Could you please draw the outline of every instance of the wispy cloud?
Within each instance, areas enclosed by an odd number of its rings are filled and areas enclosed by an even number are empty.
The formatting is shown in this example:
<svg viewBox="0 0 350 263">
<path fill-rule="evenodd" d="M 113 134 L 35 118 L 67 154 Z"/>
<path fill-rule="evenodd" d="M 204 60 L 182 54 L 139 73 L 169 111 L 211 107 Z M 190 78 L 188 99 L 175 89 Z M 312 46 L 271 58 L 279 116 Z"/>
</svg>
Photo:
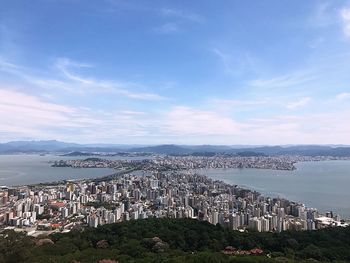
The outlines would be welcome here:
<svg viewBox="0 0 350 263">
<path fill-rule="evenodd" d="M 204 17 L 196 13 L 187 12 L 183 10 L 176 9 L 170 8 L 162 8 L 160 11 L 161 14 L 166 17 L 171 17 L 178 18 L 191 21 L 194 22 L 201 23 L 204 21 Z"/>
<path fill-rule="evenodd" d="M 340 14 L 342 20 L 343 26 L 343 31 L 346 37 L 350 37 L 350 6 L 349 8 L 345 8 L 341 9 Z"/>
<path fill-rule="evenodd" d="M 196 13 L 188 12 L 183 10 L 171 8 L 163 8 L 159 10 L 158 9 L 158 13 L 167 20 L 166 22 L 159 26 L 154 27 L 153 30 L 155 33 L 162 34 L 169 34 L 186 31 L 186 28 L 187 24 L 192 23 L 202 23 L 205 21 L 204 17 Z"/>
<path fill-rule="evenodd" d="M 165 126 L 166 130 L 172 134 L 181 135 L 214 135 L 218 136 L 223 135 L 233 135 L 238 133 L 245 126 L 229 118 L 221 115 L 215 112 L 196 109 L 194 108 L 182 106 L 176 106 L 166 115 L 166 119 Z"/>
<path fill-rule="evenodd" d="M 70 68 L 79 67 L 77 68 L 87 67 L 91 67 L 91 65 L 83 63 L 78 63 L 66 58 L 60 58 L 56 64 L 57 68 L 60 69 L 67 79 L 74 82 L 80 85 L 74 87 L 83 87 L 87 91 L 101 92 L 111 92 L 119 94 L 130 98 L 142 100 L 161 100 L 165 98 L 157 94 L 151 93 L 136 92 L 131 90 L 131 87 L 136 88 L 134 87 L 139 85 L 132 83 L 118 83 L 114 81 L 103 80 L 84 77 L 77 74 L 70 70 Z"/>
<path fill-rule="evenodd" d="M 37 97 L 8 89 L 0 89 L 0 123 L 1 121 L 0 129 L 2 132 L 13 133 L 17 135 L 23 135 L 36 137 L 44 134 L 49 135 L 49 129 L 61 127 L 70 128 L 80 126 L 71 118 L 76 114 L 76 109 L 68 106 L 46 102 Z M 80 125 L 82 120 L 79 119 Z"/>
<path fill-rule="evenodd" d="M 345 93 L 341 93 L 336 96 L 337 99 L 340 100 L 350 99 L 350 92 L 343 92 Z"/>
<path fill-rule="evenodd" d="M 55 65 L 68 79 L 79 82 L 89 85 L 94 83 L 94 81 L 86 78 L 83 78 L 77 75 L 70 71 L 69 72 L 69 68 L 88 68 L 92 67 L 92 65 L 84 63 L 79 63 L 67 58 L 58 58 L 55 64 Z"/>
<path fill-rule="evenodd" d="M 180 30 L 180 28 L 178 24 L 176 23 L 166 23 L 162 25 L 154 28 L 153 30 L 155 33 L 162 34 L 169 34 L 177 32 L 181 31 Z"/>
<path fill-rule="evenodd" d="M 220 99 L 216 98 L 214 99 L 210 99 L 209 102 L 209 106 L 211 106 L 218 111 L 223 112 L 235 112 L 250 111 L 255 112 L 259 108 L 265 107 L 268 102 L 270 106 L 271 105 L 270 100 L 269 98 L 264 98 L 248 99 Z"/>
<path fill-rule="evenodd" d="M 239 121 L 232 116 L 222 114 L 216 109 L 210 110 L 185 106 L 174 106 L 157 113 L 144 112 L 127 109 L 117 111 L 97 110 L 84 107 L 76 107 L 47 101 L 43 98 L 0 86 L 0 140 L 12 138 L 17 139 L 56 139 L 80 142 L 106 142 L 142 143 L 146 137 L 149 143 L 160 143 L 173 142 L 195 144 L 212 143 L 228 144 L 232 143 L 259 144 L 264 137 L 264 144 L 309 143 L 349 143 L 350 122 L 343 121 L 350 118 L 349 107 L 338 113 L 331 112 L 320 114 L 313 113 L 298 115 L 265 115 L 261 118 L 257 117 Z M 310 100 L 306 98 L 302 98 L 295 102 L 292 108 L 301 107 Z M 254 103 L 249 101 L 243 102 L 231 101 L 235 104 L 249 104 Z"/>
<path fill-rule="evenodd" d="M 58 58 L 54 66 L 59 70 L 55 73 L 51 72 L 52 78 L 44 78 L 23 67 L 4 61 L 0 60 L 0 71 L 10 73 L 18 76 L 30 83 L 46 89 L 50 88 L 59 89 L 77 94 L 96 93 L 112 93 L 121 95 L 132 99 L 145 100 L 162 100 L 166 98 L 155 93 L 135 91 L 143 85 L 137 83 L 123 82 L 118 82 L 114 80 L 106 80 L 83 76 L 76 73 L 72 70 L 74 69 L 78 70 L 84 68 L 89 68 L 94 67 L 90 64 L 77 62 L 67 58 Z"/>
<path fill-rule="evenodd" d="M 0 71 L 10 72 L 14 72 L 13 71 L 18 69 L 17 65 L 16 65 L 12 63 L 10 63 L 5 60 L 1 59 L 1 56 L 0 59 Z"/>
<path fill-rule="evenodd" d="M 232 50 L 228 51 L 224 49 L 216 47 L 210 50 L 212 53 L 216 55 L 216 56 L 222 64 L 226 73 L 237 76 L 255 70 L 255 65 L 256 61 L 255 60 L 250 54 L 245 51 L 234 51 Z"/>
<path fill-rule="evenodd" d="M 334 18 L 335 12 L 334 14 L 334 9 L 331 3 L 332 2 L 321 2 L 317 4 L 316 4 L 314 9 L 309 19 L 309 25 L 313 26 L 314 27 L 324 27 L 337 23 L 335 19 Z"/>
<path fill-rule="evenodd" d="M 349 143 L 348 134 L 350 131 L 350 123 L 342 121 L 350 117 L 350 111 L 345 111 L 335 115 L 332 113 L 314 113 L 298 115 L 270 115 L 263 118 L 254 118 L 243 121 L 238 121 L 231 117 L 222 115 L 214 110 L 211 111 L 182 106 L 175 106 L 164 117 L 165 119 L 163 131 L 163 136 L 174 139 L 180 137 L 188 143 L 203 143 L 203 141 L 219 144 L 237 143 L 248 144 L 260 144 L 260 138 L 264 138 L 264 143 L 269 144 L 284 144 L 293 143 L 297 144 L 314 143 L 339 143 L 339 140 L 345 143 Z"/>
<path fill-rule="evenodd" d="M 299 73 L 293 73 L 285 75 L 275 77 L 268 79 L 257 79 L 250 82 L 250 86 L 251 85 L 255 87 L 278 88 L 292 87 L 293 86 L 303 84 L 311 81 L 316 79 L 318 77 L 317 76 L 311 73 L 307 72 L 303 72 Z"/>
<path fill-rule="evenodd" d="M 7 138 L 14 136 L 13 138 L 52 139 L 52 138 L 72 141 L 110 141 L 117 136 L 127 137 L 140 136 L 146 136 L 153 128 L 158 123 L 145 113 L 128 110 L 114 111 L 98 111 L 83 107 L 75 107 L 46 101 L 42 98 L 11 89 L 7 89 L 0 87 L 0 134 L 7 134 Z"/>
<path fill-rule="evenodd" d="M 322 28 L 332 26 L 341 27 L 345 36 L 350 37 L 350 6 L 345 6 L 339 9 L 333 3 L 328 1 L 329 2 L 321 2 L 317 4 L 314 11 L 311 16 L 309 20 L 309 25 Z"/>
<path fill-rule="evenodd" d="M 255 137 L 263 137 L 272 144 L 300 143 L 307 144 L 338 144 L 340 140 L 346 144 L 349 143 L 348 135 L 350 131 L 350 122 L 343 121 L 350 118 L 350 110 L 346 110 L 341 112 L 314 113 L 293 116 L 287 115 L 272 116 L 265 121 L 263 120 L 259 121 L 255 119 L 253 123 L 257 125 L 255 132 Z"/>
<path fill-rule="evenodd" d="M 245 100 L 227 99 L 212 99 L 213 103 L 218 104 L 230 106 L 234 107 L 237 106 L 251 106 L 264 104 L 268 102 L 268 99 L 250 100 Z"/>
<path fill-rule="evenodd" d="M 310 103 L 311 102 L 311 98 L 309 97 L 304 97 L 297 100 L 298 101 L 291 102 L 287 104 L 286 108 L 292 110 L 303 107 Z"/>
<path fill-rule="evenodd" d="M 235 68 L 235 66 L 232 60 L 232 57 L 228 54 L 224 52 L 220 49 L 219 48 L 216 48 L 212 49 L 213 53 L 218 57 L 224 66 L 225 70 L 229 73 L 235 73 L 238 69 L 239 68 Z"/>
</svg>

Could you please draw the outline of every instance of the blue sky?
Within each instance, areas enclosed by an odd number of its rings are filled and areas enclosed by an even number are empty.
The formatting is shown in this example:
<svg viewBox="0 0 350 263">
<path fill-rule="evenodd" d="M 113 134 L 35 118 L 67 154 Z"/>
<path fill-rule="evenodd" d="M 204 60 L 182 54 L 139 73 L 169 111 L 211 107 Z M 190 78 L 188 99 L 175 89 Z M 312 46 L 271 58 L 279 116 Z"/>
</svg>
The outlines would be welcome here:
<svg viewBox="0 0 350 263">
<path fill-rule="evenodd" d="M 185 144 L 350 144 L 350 1 L 202 1 L 60 0 L 39 0 L 33 1 L 3 0 L 0 11 L 0 141 L 36 139 L 53 139 L 84 143 L 152 144 L 170 143 Z"/>
</svg>

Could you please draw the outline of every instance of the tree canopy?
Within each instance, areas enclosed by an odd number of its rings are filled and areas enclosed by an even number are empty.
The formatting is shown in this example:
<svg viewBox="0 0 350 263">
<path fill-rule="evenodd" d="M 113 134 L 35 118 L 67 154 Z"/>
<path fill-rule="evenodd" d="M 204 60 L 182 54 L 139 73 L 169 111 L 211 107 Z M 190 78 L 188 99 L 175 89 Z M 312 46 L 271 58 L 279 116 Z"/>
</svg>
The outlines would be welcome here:
<svg viewBox="0 0 350 263">
<path fill-rule="evenodd" d="M 98 262 L 103 259 L 110 259 L 120 262 L 244 262 L 270 262 L 283 261 L 287 262 L 316 260 L 323 262 L 350 262 L 350 228 L 331 228 L 315 231 L 290 231 L 279 233 L 240 232 L 227 229 L 218 225 L 214 226 L 206 222 L 188 219 L 146 219 L 106 225 L 95 228 L 85 228 L 81 230 L 74 230 L 68 233 L 58 233 L 50 235 L 48 241 L 38 238 L 33 238 L 11 231 L 2 232 L 0 238 L 0 262 Z M 263 255 L 226 255 L 222 251 L 229 246 L 237 251 L 248 251 L 255 248 L 259 248 L 263 251 Z"/>
</svg>

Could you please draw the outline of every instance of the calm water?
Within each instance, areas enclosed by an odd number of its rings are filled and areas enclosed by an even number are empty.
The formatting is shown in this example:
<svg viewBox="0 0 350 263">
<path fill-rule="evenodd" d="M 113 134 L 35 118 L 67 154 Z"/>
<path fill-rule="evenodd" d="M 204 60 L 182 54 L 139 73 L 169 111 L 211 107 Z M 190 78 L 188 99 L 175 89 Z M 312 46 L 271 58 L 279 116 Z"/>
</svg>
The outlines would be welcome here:
<svg viewBox="0 0 350 263">
<path fill-rule="evenodd" d="M 102 168 L 97 168 L 75 169 L 67 167 L 59 168 L 52 167 L 48 162 L 55 160 L 80 159 L 84 159 L 88 157 L 65 157 L 49 155 L 44 156 L 34 155 L 0 155 L 0 185 L 7 185 L 7 186 L 28 184 L 44 182 L 51 182 L 66 179 L 72 179 L 93 178 L 106 175 L 113 173 L 114 169 Z M 118 160 L 122 158 L 114 158 Z"/>
<path fill-rule="evenodd" d="M 240 185 L 247 188 L 254 189 L 268 196 L 279 196 L 287 199 L 304 203 L 309 207 L 313 207 L 318 208 L 321 212 L 332 210 L 344 217 L 350 218 L 350 161 L 325 161 L 323 162 L 312 162 L 298 163 L 296 171 L 280 171 L 257 169 L 218 169 L 200 170 L 200 172 L 214 179 L 222 180 L 227 183 Z M 93 178 L 106 175 L 112 173 L 113 169 L 86 168 L 88 169 L 57 168 L 51 167 L 48 162 L 53 160 L 87 158 L 85 157 L 71 157 L 27 155 L 0 155 L 0 185 L 19 185 L 44 182 L 50 182 L 65 179 L 72 179 Z M 132 158 L 110 157 L 110 159 L 130 159 Z M 143 159 L 139 157 L 134 159 Z"/>
<path fill-rule="evenodd" d="M 213 179 L 222 180 L 227 183 L 243 186 L 247 188 L 254 189 L 268 196 L 278 196 L 286 198 L 290 200 L 302 202 L 309 207 L 314 207 L 323 212 L 331 210 L 339 214 L 343 217 L 350 218 L 350 161 L 325 161 L 321 162 L 306 162 L 297 164 L 297 170 L 291 171 L 280 171 L 257 169 L 218 169 L 200 170 L 200 173 L 205 174 Z"/>
</svg>

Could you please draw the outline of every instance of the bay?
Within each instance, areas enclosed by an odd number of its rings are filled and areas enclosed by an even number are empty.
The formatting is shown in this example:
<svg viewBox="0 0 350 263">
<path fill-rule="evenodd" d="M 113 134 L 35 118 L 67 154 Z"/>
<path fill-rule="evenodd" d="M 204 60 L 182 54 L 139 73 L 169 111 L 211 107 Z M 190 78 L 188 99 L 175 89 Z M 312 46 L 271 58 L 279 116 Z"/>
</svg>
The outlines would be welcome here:
<svg viewBox="0 0 350 263">
<path fill-rule="evenodd" d="M 256 190 L 267 196 L 276 197 L 282 197 L 294 201 L 303 203 L 307 206 L 319 209 L 321 212 L 332 211 L 339 214 L 343 217 L 350 218 L 350 161 L 323 161 L 321 162 L 302 162 L 296 164 L 297 169 L 293 171 L 283 171 L 260 169 L 203 169 L 199 170 L 200 173 L 217 180 L 222 180 L 227 183 L 237 185 L 254 190 Z M 5 185 L 9 186 L 30 184 L 55 181 L 67 179 L 75 179 L 94 178 L 113 173 L 114 169 L 102 168 L 89 168 L 75 169 L 68 167 L 59 168 L 51 167 L 49 161 L 75 159 L 84 159 L 88 157 L 67 157 L 51 155 L 40 156 L 38 155 L 0 155 L 0 185 Z M 143 157 L 121 157 L 105 157 L 109 159 L 146 159 Z"/>
<path fill-rule="evenodd" d="M 89 179 L 107 175 L 113 173 L 114 169 L 104 168 L 85 168 L 55 167 L 51 167 L 50 161 L 76 159 L 86 159 L 86 156 L 71 157 L 52 155 L 38 156 L 40 155 L 0 155 L 0 185 L 11 186 L 30 184 L 58 181 L 68 179 Z M 128 159 L 127 157 L 102 157 L 106 159 Z"/>
<path fill-rule="evenodd" d="M 303 203 L 308 207 L 316 208 L 322 212 L 332 211 L 350 220 L 350 161 L 337 161 L 306 162 L 296 163 L 297 170 L 291 171 L 284 171 L 261 169 L 204 169 L 198 170 L 199 173 L 204 174 L 211 178 L 258 191 L 266 196 L 287 198 L 289 200 Z"/>
</svg>

